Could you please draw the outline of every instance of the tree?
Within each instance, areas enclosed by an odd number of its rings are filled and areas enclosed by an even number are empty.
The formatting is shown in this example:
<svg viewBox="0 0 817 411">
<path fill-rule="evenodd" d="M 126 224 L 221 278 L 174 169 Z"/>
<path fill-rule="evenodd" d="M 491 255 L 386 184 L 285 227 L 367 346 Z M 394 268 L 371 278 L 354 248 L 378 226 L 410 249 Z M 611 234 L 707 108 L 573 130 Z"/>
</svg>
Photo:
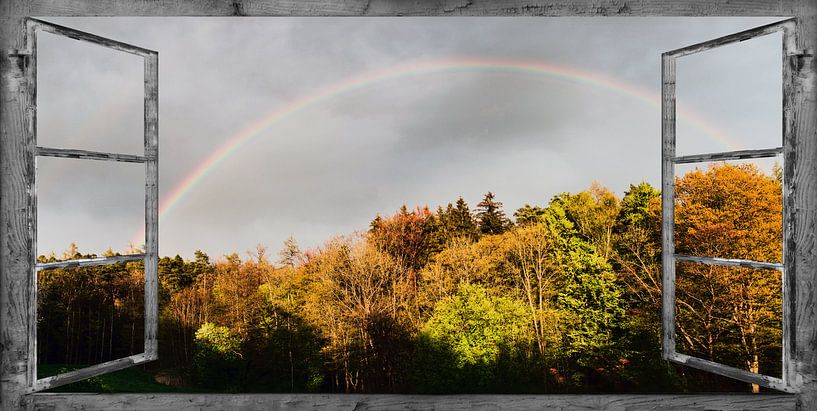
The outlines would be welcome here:
<svg viewBox="0 0 817 411">
<path fill-rule="evenodd" d="M 617 271 L 621 273 L 620 279 L 625 285 L 630 296 L 641 304 L 635 304 L 645 310 L 644 314 L 654 316 L 653 321 L 658 325 L 661 302 L 661 215 L 660 192 L 647 183 L 643 182 L 637 185 L 631 185 L 622 200 L 620 210 L 614 229 L 614 249 L 611 259 Z"/>
<path fill-rule="evenodd" d="M 477 223 L 474 218 L 467 203 L 460 196 L 453 206 L 450 202 L 445 209 L 439 207 L 437 213 L 437 217 L 440 226 L 439 231 L 442 238 L 441 244 L 445 245 L 449 243 L 454 239 L 464 237 L 472 241 L 477 239 L 479 234 Z"/>
<path fill-rule="evenodd" d="M 279 257 L 278 263 L 286 267 L 294 268 L 302 262 L 302 254 L 297 243 L 291 234 L 284 242 L 283 248 L 278 253 Z"/>
<path fill-rule="evenodd" d="M 516 220 L 516 224 L 521 226 L 541 223 L 543 217 L 546 212 L 544 208 L 537 206 L 533 206 L 526 204 L 513 213 Z"/>
<path fill-rule="evenodd" d="M 569 218 L 574 224 L 577 231 L 581 235 L 595 247 L 597 254 L 607 259 L 611 256 L 613 245 L 613 231 L 619 211 L 619 201 L 615 195 L 606 188 L 594 182 L 588 190 L 575 194 L 563 193 L 557 197 Z"/>
<path fill-rule="evenodd" d="M 510 222 L 507 218 L 502 210 L 502 203 L 495 200 L 494 194 L 490 191 L 484 195 L 483 199 L 477 206 L 477 213 L 476 213 L 479 229 L 482 234 L 501 234 L 510 226 Z"/>
<path fill-rule="evenodd" d="M 471 285 L 462 283 L 454 296 L 443 299 L 435 306 L 433 314 L 421 331 L 417 359 L 417 383 L 422 392 L 490 392 L 514 390 L 514 382 L 533 379 L 529 367 L 519 367 L 532 342 L 529 313 L 524 303 L 508 297 L 491 295 L 488 289 L 475 284 Z M 503 374 L 503 369 L 514 371 Z"/>
<path fill-rule="evenodd" d="M 751 372 L 760 372 L 765 366 L 764 357 L 780 357 L 780 334 L 782 313 L 781 272 L 683 263 L 677 266 L 678 329 L 685 348 L 708 358 L 741 366 L 733 360 L 742 357 L 743 366 Z M 767 175 L 752 164 L 733 165 L 715 164 L 706 170 L 697 169 L 676 180 L 676 249 L 678 253 L 777 262 L 782 261 L 782 192 L 781 181 L 773 175 Z"/>
</svg>

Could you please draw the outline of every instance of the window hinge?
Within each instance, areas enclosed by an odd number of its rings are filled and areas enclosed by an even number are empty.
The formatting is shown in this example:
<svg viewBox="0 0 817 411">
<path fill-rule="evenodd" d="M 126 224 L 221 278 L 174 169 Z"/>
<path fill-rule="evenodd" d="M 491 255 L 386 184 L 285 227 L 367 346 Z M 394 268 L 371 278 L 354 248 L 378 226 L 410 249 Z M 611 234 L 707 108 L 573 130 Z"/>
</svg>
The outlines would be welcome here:
<svg viewBox="0 0 817 411">
<path fill-rule="evenodd" d="M 28 57 L 32 55 L 31 51 L 26 49 L 9 49 L 7 55 L 10 57 Z"/>
</svg>

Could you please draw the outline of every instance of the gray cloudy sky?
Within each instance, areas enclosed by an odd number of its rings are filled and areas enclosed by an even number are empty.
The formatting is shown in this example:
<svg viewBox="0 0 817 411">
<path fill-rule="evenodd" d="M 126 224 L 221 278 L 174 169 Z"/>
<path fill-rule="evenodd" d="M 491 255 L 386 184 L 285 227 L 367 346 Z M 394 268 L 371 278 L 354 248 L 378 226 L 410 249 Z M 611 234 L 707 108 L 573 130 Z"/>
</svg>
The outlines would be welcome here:
<svg viewBox="0 0 817 411">
<path fill-rule="evenodd" d="M 274 123 L 219 164 L 160 221 L 160 252 L 188 257 L 198 248 L 216 257 L 235 251 L 242 253 L 260 243 L 275 249 L 291 234 L 305 247 L 318 246 L 330 236 L 365 229 L 376 213 L 390 214 L 403 204 L 436 206 L 464 197 L 473 207 L 489 189 L 504 203 L 508 214 L 525 203 L 544 205 L 555 193 L 580 191 L 596 180 L 621 195 L 632 182 L 660 183 L 660 108 L 636 97 L 590 83 L 551 76 L 492 70 L 447 70 L 385 80 L 327 98 Z M 221 18 L 45 18 L 50 21 L 160 51 L 160 193 L 165 199 L 191 171 L 232 135 L 263 116 L 303 96 L 358 75 L 416 61 L 459 58 L 522 60 L 531 63 L 553 64 L 599 73 L 659 95 L 661 52 L 769 22 L 771 18 Z M 142 68 L 141 59 L 44 33 L 39 38 L 38 105 L 39 145 L 139 154 L 142 143 Z M 679 125 L 679 154 L 780 146 L 780 38 L 772 36 L 685 58 L 678 65 L 678 102 L 718 129 L 731 143 L 712 136 L 712 130 L 683 120 Z M 143 168 L 139 165 L 44 158 L 38 159 L 39 253 L 62 252 L 72 240 L 84 251 L 123 250 L 139 230 L 143 216 Z"/>
</svg>

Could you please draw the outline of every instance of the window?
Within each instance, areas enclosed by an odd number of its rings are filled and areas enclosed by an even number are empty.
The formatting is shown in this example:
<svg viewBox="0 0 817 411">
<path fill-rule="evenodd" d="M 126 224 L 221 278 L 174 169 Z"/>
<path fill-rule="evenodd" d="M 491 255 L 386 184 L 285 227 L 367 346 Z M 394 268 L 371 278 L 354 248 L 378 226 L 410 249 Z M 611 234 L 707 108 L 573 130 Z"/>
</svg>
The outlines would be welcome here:
<svg viewBox="0 0 817 411">
<path fill-rule="evenodd" d="M 663 296 L 662 331 L 663 358 L 671 361 L 765 387 L 787 392 L 795 392 L 791 379 L 794 372 L 792 361 L 793 355 L 794 305 L 793 298 L 794 294 L 792 273 L 785 268 L 790 266 L 793 256 L 785 251 L 791 236 L 787 234 L 794 221 L 789 196 L 792 191 L 793 168 L 791 159 L 794 154 L 794 134 L 791 115 L 792 106 L 791 94 L 786 92 L 792 81 L 792 70 L 788 59 L 796 54 L 795 37 L 795 20 L 789 19 L 664 53 L 662 59 L 662 235 Z M 758 149 L 676 156 L 676 99 L 675 84 L 677 59 L 692 54 L 782 31 L 783 63 L 783 139 L 782 146 Z M 676 281 L 676 262 L 682 262 L 783 271 L 783 362 L 782 379 L 754 373 L 700 358 L 676 352 Z M 775 157 L 783 154 L 783 262 L 779 263 L 755 261 L 742 259 L 675 254 L 675 165 L 680 164 Z"/>
<path fill-rule="evenodd" d="M 36 172 L 33 173 L 33 187 L 28 191 L 31 197 L 29 213 L 29 231 L 33 242 L 30 255 L 34 264 L 32 288 L 29 299 L 29 372 L 32 385 L 28 388 L 29 392 L 40 391 L 157 359 L 158 297 L 157 279 L 158 263 L 158 53 L 153 51 L 34 19 L 26 19 L 27 51 L 30 56 L 26 72 L 31 87 L 36 90 L 36 75 L 37 31 L 43 31 L 142 57 L 144 61 L 144 153 L 140 155 L 112 153 L 65 148 L 41 147 L 36 144 L 36 99 L 29 102 L 35 144 L 31 149 L 37 157 L 52 157 L 88 160 L 139 163 L 145 165 L 145 250 L 143 254 L 137 254 L 43 263 L 36 263 L 36 220 L 37 216 L 36 195 Z M 36 334 L 37 330 L 37 272 L 51 269 L 95 266 L 121 263 L 129 261 L 143 261 L 145 269 L 145 317 L 144 352 L 77 370 L 41 379 L 37 378 Z M 36 91 L 31 94 L 36 97 Z"/>
</svg>

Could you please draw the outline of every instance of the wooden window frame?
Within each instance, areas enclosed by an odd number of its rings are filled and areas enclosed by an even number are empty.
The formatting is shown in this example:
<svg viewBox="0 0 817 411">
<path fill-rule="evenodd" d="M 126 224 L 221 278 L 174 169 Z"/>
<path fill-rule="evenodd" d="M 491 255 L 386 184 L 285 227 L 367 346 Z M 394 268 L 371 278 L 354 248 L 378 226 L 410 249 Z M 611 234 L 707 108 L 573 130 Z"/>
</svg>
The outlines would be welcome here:
<svg viewBox="0 0 817 411">
<path fill-rule="evenodd" d="M 336 409 L 421 408 L 452 409 L 491 408 L 536 409 L 703 409 L 736 410 L 749 408 L 758 410 L 817 409 L 817 253 L 813 252 L 817 236 L 817 123 L 817 61 L 813 58 L 817 44 L 817 4 L 812 0 L 637 0 L 552 0 L 545 2 L 518 0 L 487 1 L 423 0 L 408 1 L 388 0 L 179 0 L 175 1 L 89 0 L 5 0 L 0 3 L 0 119 L 0 409 L 228 409 L 241 408 Z M 793 161 L 786 164 L 793 188 L 786 204 L 792 212 L 793 225 L 784 240 L 791 257 L 785 261 L 796 282 L 790 286 L 799 302 L 794 318 L 793 376 L 790 381 L 800 389 L 797 395 L 703 394 L 537 395 L 452 395 L 430 396 L 402 395 L 281 394 L 85 394 L 27 393 L 28 359 L 27 289 L 32 277 L 31 240 L 28 236 L 28 192 L 34 162 L 33 129 L 24 119 L 30 97 L 26 73 L 25 31 L 20 29 L 22 21 L 29 16 L 152 16 L 156 17 L 189 16 L 471 16 L 580 17 L 717 16 L 797 18 L 798 45 L 804 52 L 789 59 L 793 73 L 790 94 L 795 143 Z"/>
<path fill-rule="evenodd" d="M 793 215 L 788 200 L 792 191 L 793 169 L 786 166 L 794 153 L 794 134 L 791 125 L 791 93 L 785 93 L 791 83 L 790 57 L 801 55 L 796 46 L 796 22 L 793 18 L 780 21 L 663 53 L 662 58 L 662 291 L 662 356 L 667 360 L 738 380 L 789 393 L 797 393 L 798 389 L 791 381 L 792 372 L 794 315 L 796 308 L 792 286 L 794 282 L 793 271 L 784 268 L 792 265 L 792 254 L 787 252 L 786 241 L 783 241 L 783 263 L 776 263 L 737 259 L 675 254 L 675 165 L 720 161 L 776 157 L 783 154 L 784 169 L 783 178 L 783 217 L 782 238 L 787 238 L 789 228 L 793 223 Z M 782 75 L 784 94 L 782 107 L 783 119 L 782 146 L 767 149 L 747 150 L 676 156 L 676 60 L 683 57 L 776 33 L 782 33 Z M 783 318 L 782 349 L 782 378 L 753 373 L 749 371 L 678 352 L 676 348 L 676 311 L 676 262 L 689 262 L 708 265 L 740 267 L 782 271 Z"/>
<path fill-rule="evenodd" d="M 30 103 L 27 113 L 33 132 L 32 140 L 34 157 L 53 157 L 86 160 L 138 163 L 145 165 L 145 252 L 140 254 L 71 260 L 37 264 L 37 216 L 36 159 L 29 192 L 28 212 L 31 218 L 28 229 L 32 244 L 30 248 L 32 265 L 32 279 L 29 284 L 28 297 L 28 322 L 29 344 L 27 392 L 32 393 L 79 381 L 158 359 L 158 144 L 158 56 L 157 52 L 33 18 L 25 18 L 24 22 L 26 35 L 25 54 L 28 58 L 25 74 L 29 83 Z M 37 32 L 45 32 L 141 57 L 144 65 L 144 155 L 137 155 L 59 148 L 41 147 L 37 145 L 37 105 L 36 101 L 37 77 Z M 96 266 L 124 263 L 134 261 L 144 261 L 145 305 L 144 351 L 140 353 L 40 379 L 37 374 L 37 272 L 45 270 Z"/>
</svg>

